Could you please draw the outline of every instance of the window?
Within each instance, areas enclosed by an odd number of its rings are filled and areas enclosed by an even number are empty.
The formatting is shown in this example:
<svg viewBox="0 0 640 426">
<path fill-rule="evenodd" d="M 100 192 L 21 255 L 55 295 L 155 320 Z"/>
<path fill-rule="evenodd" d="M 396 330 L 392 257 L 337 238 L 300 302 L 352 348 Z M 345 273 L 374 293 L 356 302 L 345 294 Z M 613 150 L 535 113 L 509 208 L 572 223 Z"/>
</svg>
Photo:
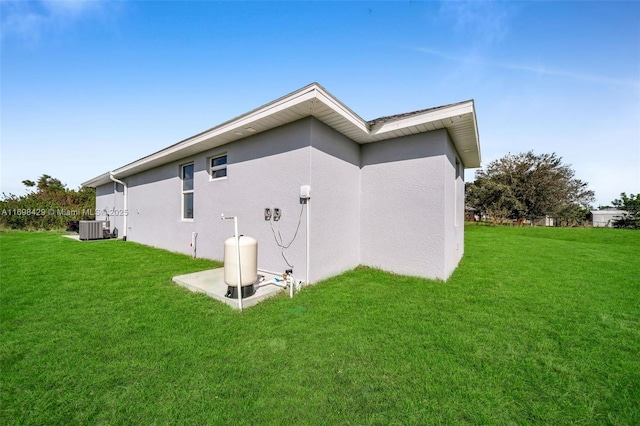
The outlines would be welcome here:
<svg viewBox="0 0 640 426">
<path fill-rule="evenodd" d="M 194 166 L 192 162 L 191 164 L 183 165 L 181 167 L 182 193 L 182 219 L 193 219 L 194 215 Z"/>
<path fill-rule="evenodd" d="M 223 154 L 210 159 L 210 165 L 209 169 L 210 171 L 210 179 L 212 180 L 227 177 L 227 155 Z"/>
</svg>

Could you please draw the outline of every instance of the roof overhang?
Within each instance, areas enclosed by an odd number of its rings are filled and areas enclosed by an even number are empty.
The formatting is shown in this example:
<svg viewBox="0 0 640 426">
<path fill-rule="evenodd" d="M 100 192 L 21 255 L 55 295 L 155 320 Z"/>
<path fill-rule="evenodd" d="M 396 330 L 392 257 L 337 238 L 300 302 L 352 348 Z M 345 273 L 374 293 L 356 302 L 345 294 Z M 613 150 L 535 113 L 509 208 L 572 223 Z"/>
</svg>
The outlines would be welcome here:
<svg viewBox="0 0 640 426">
<path fill-rule="evenodd" d="M 601 216 L 607 216 L 612 215 L 610 216 L 617 215 L 623 215 L 629 213 L 625 210 L 607 209 L 609 210 L 592 210 L 590 213 L 594 215 Z"/>
<path fill-rule="evenodd" d="M 481 166 L 479 141 L 474 103 L 472 100 L 416 112 L 378 119 L 369 122 L 364 120 L 316 82 L 290 94 L 203 132 L 112 171 L 96 177 L 82 184 L 84 186 L 95 187 L 111 181 L 110 174 L 117 178 L 122 178 L 211 149 L 311 116 L 316 118 L 356 142 L 361 144 L 374 142 L 442 129 L 446 128 L 465 168 L 476 168 Z"/>
<path fill-rule="evenodd" d="M 107 172 L 102 174 L 87 181 L 81 184 L 84 187 L 88 187 L 95 188 L 102 185 L 106 184 L 112 181 L 110 177 L 111 172 Z"/>
</svg>

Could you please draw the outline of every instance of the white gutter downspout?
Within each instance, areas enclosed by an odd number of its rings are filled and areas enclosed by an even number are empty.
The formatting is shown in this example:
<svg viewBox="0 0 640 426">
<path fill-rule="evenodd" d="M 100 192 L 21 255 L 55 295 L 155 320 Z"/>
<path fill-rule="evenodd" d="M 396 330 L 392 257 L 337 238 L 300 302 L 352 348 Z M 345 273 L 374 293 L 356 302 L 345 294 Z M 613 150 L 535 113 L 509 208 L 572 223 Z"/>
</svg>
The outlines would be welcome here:
<svg viewBox="0 0 640 426">
<path fill-rule="evenodd" d="M 309 222 L 310 216 L 309 208 L 310 202 L 310 198 L 307 198 L 306 201 L 306 257 L 306 280 L 305 285 L 309 286 L 309 280 L 310 258 L 310 220 Z"/>
<path fill-rule="evenodd" d="M 123 185 L 123 196 L 124 200 L 123 213 L 124 217 L 123 218 L 123 228 L 124 226 L 123 235 L 123 240 L 125 240 L 126 242 L 127 232 L 128 202 L 128 187 L 126 183 L 114 177 L 112 172 L 110 172 L 109 176 L 112 181 L 119 184 Z"/>
</svg>

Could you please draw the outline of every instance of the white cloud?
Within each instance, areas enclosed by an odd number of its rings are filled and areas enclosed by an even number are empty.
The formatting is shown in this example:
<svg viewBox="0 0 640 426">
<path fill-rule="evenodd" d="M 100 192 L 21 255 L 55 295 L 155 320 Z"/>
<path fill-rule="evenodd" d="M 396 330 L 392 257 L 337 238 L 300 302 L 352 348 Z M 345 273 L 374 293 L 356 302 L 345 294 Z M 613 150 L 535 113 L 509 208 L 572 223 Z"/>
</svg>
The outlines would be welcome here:
<svg viewBox="0 0 640 426">
<path fill-rule="evenodd" d="M 470 36 L 476 45 L 486 46 L 502 39 L 508 34 L 512 12 L 512 5 L 503 2 L 485 1 L 445 1 L 440 4 L 439 18 L 452 23 L 453 30 L 458 33 Z"/>
<path fill-rule="evenodd" d="M 607 77 L 605 76 L 593 75 L 564 70 L 547 68 L 543 66 L 532 66 L 523 64 L 497 63 L 495 64 L 487 64 L 509 69 L 523 71 L 542 75 L 546 75 L 560 77 L 565 77 L 571 79 L 618 86 L 626 86 L 633 89 L 640 90 L 640 82 L 632 80 L 627 80 Z"/>
<path fill-rule="evenodd" d="M 628 80 L 608 77 L 599 75 L 587 74 L 566 70 L 549 68 L 544 66 L 534 66 L 526 64 L 522 64 L 494 61 L 482 59 L 476 54 L 471 54 L 467 56 L 454 55 L 429 48 L 415 48 L 414 50 L 430 55 L 438 56 L 443 59 L 461 63 L 486 66 L 491 67 L 495 67 L 540 75 L 546 75 L 556 77 L 560 77 L 608 85 L 623 87 L 635 90 L 640 90 L 640 82 L 637 80 Z"/>
<path fill-rule="evenodd" d="M 9 1 L 2 1 L 0 12 L 1 22 L 0 22 L 3 41 L 9 35 L 14 35 L 30 39 L 39 33 L 40 29 L 44 24 L 46 17 L 32 8 L 29 2 Z"/>
<path fill-rule="evenodd" d="M 77 21 L 101 12 L 105 6 L 113 2 L 98 0 L 40 0 L 36 1 L 6 0 L 0 0 L 3 5 L 0 9 L 1 23 L 1 33 L 4 41 L 8 37 L 14 37 L 34 42 L 40 39 L 46 31 L 59 30 Z"/>
<path fill-rule="evenodd" d="M 52 14 L 57 15 L 63 14 L 70 15 L 78 15 L 84 13 L 89 10 L 99 7 L 102 2 L 97 0 L 41 0 L 41 1 L 45 8 L 49 10 Z"/>
</svg>

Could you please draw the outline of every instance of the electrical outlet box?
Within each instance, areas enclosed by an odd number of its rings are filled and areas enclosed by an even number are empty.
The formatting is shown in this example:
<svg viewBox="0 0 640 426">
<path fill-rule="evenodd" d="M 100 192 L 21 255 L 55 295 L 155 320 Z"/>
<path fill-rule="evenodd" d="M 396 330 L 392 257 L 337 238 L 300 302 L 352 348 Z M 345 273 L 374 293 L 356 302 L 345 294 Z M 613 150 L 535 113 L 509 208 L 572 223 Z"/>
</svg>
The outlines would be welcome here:
<svg viewBox="0 0 640 426">
<path fill-rule="evenodd" d="M 271 209 L 269 208 L 265 208 L 264 211 L 264 215 L 265 221 L 267 221 L 271 220 L 272 214 Z"/>
<path fill-rule="evenodd" d="M 281 209 L 277 208 L 274 208 L 273 211 L 273 220 L 275 221 L 279 221 L 281 217 L 282 212 Z"/>
<path fill-rule="evenodd" d="M 303 199 L 309 199 L 310 197 L 310 193 L 311 189 L 309 185 L 304 185 L 300 187 L 300 198 Z"/>
</svg>

